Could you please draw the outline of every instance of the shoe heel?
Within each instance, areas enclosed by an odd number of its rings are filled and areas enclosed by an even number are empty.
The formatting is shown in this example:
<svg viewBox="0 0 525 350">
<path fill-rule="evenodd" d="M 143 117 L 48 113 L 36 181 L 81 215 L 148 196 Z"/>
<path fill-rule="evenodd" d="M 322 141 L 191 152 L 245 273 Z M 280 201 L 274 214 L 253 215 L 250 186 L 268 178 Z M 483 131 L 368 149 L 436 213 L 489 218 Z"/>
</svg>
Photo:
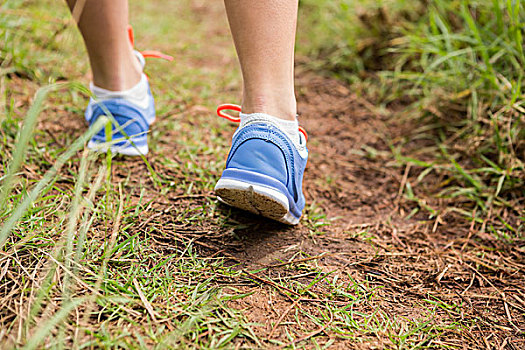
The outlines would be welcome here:
<svg viewBox="0 0 525 350">
<path fill-rule="evenodd" d="M 288 224 L 294 225 L 298 223 L 299 219 L 294 217 L 289 211 L 289 203 L 287 197 L 275 189 L 255 184 L 232 179 L 220 179 L 215 188 L 215 191 L 220 200 L 226 204 L 244 210 L 278 221 Z"/>
</svg>

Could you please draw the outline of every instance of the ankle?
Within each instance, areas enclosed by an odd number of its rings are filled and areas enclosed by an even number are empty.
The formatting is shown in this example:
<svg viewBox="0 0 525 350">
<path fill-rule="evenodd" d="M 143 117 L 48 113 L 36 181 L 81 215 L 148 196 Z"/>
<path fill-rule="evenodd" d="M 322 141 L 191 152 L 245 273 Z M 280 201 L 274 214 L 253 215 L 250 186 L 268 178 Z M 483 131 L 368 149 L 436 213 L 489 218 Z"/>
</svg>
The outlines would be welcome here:
<svg viewBox="0 0 525 350">
<path fill-rule="evenodd" d="M 97 87 L 112 91 L 122 91 L 131 89 L 141 81 L 142 73 L 142 69 L 134 54 L 132 57 L 128 57 L 125 59 L 112 61 L 110 64 L 92 65 L 93 77 L 93 83 Z"/>
<path fill-rule="evenodd" d="M 297 110 L 295 97 L 292 93 L 290 96 L 286 97 L 273 94 L 259 94 L 256 96 L 250 95 L 245 92 L 243 97 L 242 110 L 244 114 L 263 113 L 282 119 L 295 121 L 296 119 Z"/>
</svg>

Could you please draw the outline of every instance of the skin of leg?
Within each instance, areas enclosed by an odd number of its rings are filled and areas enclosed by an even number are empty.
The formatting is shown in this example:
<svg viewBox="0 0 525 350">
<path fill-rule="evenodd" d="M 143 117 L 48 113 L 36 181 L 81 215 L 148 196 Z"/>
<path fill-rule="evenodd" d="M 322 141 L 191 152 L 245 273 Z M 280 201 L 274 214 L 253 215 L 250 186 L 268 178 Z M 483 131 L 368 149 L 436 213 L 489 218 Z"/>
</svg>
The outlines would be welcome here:
<svg viewBox="0 0 525 350">
<path fill-rule="evenodd" d="M 243 94 L 242 107 L 243 113 L 264 113 L 284 119 L 295 120 L 296 116 L 296 101 L 294 91 L 294 52 L 298 5 L 298 0 L 225 0 L 225 5 L 232 34 L 239 59 L 243 78 Z"/>
<path fill-rule="evenodd" d="M 128 0 L 66 0 L 71 12 L 77 3 L 82 7 L 78 22 L 78 26 L 83 37 L 88 53 L 93 75 L 93 81 L 96 86 L 113 91 L 120 91 L 130 89 L 140 81 L 142 70 L 138 61 L 133 53 L 133 49 L 128 37 L 127 30 L 129 21 L 128 14 Z"/>
</svg>

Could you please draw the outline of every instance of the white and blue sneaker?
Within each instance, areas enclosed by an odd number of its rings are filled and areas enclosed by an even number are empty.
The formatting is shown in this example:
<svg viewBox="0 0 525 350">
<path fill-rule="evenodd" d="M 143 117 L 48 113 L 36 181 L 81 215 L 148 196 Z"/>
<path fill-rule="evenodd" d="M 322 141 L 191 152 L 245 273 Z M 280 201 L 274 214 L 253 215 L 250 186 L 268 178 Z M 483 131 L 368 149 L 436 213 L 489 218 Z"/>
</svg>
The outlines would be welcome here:
<svg viewBox="0 0 525 350">
<path fill-rule="evenodd" d="M 105 100 L 98 102 L 91 98 L 85 113 L 85 118 L 91 126 L 100 116 L 111 115 L 113 119 L 111 140 L 106 138 L 106 131 L 103 127 L 88 143 L 88 148 L 98 151 L 106 152 L 109 148 L 114 153 L 131 156 L 147 155 L 148 151 L 147 135 L 149 131 L 150 125 L 155 121 L 155 111 L 154 100 L 148 87 L 148 95 L 149 103 L 145 109 L 140 106 L 125 99 L 119 98 Z"/>
<path fill-rule="evenodd" d="M 142 88 L 142 97 L 139 103 L 126 98 L 127 92 L 112 92 L 92 86 L 92 90 L 97 89 L 103 91 L 112 96 L 97 99 L 91 98 L 85 112 L 85 117 L 90 126 L 101 116 L 106 116 L 110 117 L 112 128 L 110 137 L 106 137 L 106 132 L 105 128 L 99 131 L 88 143 L 87 148 L 103 152 L 110 150 L 114 153 L 131 156 L 135 156 L 146 155 L 149 151 L 147 139 L 150 126 L 155 121 L 155 105 L 147 77 L 143 74 L 139 84 Z M 157 51 L 146 51 L 140 52 L 135 50 L 134 52 L 143 69 L 145 65 L 145 57 L 162 58 L 170 61 L 174 58 Z M 128 30 L 129 38 L 132 44 L 134 42 L 132 29 L 129 26 Z"/>
<path fill-rule="evenodd" d="M 253 122 L 238 129 L 233 136 L 231 149 L 226 163 L 226 167 L 215 187 L 215 191 L 220 200 L 227 204 L 286 224 L 295 225 L 299 223 L 305 204 L 305 199 L 302 189 L 303 174 L 307 163 L 308 153 L 306 147 L 307 135 L 300 127 L 300 149 L 276 124 L 263 122 Z M 221 105 L 217 110 L 217 115 L 238 123 L 241 120 L 222 112 L 226 110 L 235 110 L 240 112 L 240 107 L 235 105 Z"/>
</svg>

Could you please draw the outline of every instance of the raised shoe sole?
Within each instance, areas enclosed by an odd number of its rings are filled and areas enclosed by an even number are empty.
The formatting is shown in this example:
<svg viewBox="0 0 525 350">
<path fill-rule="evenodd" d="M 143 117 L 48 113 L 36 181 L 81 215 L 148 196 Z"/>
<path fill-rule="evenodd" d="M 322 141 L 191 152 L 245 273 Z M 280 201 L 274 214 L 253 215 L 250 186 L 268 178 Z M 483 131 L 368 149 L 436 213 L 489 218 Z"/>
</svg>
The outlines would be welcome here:
<svg viewBox="0 0 525 350">
<path fill-rule="evenodd" d="M 270 187 L 237 179 L 221 178 L 215 187 L 215 191 L 220 201 L 228 205 L 244 210 L 290 225 L 297 225 L 300 219 L 294 216 L 289 209 L 289 201 L 286 195 L 275 189 Z"/>
</svg>

